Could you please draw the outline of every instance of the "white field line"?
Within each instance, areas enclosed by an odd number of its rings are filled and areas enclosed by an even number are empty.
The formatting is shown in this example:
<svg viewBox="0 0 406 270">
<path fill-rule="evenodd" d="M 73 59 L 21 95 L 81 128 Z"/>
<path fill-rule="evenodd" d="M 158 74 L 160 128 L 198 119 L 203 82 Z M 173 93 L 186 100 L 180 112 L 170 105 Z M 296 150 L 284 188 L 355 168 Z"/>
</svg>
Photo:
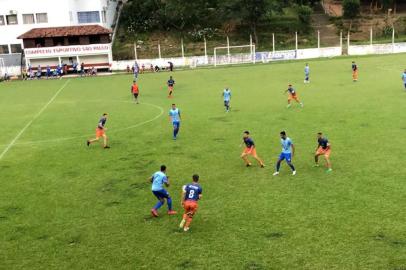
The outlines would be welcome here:
<svg viewBox="0 0 406 270">
<path fill-rule="evenodd" d="M 55 142 L 55 143 L 64 141 L 73 140 L 84 138 L 86 138 L 90 136 L 93 136 L 93 134 L 86 134 L 88 135 L 83 135 L 68 137 L 51 139 L 34 141 L 30 141 L 18 143 L 14 143 L 14 145 L 29 145 L 33 144 L 50 143 Z M 159 114 L 148 120 L 126 127 L 118 129 L 110 130 L 108 131 L 111 132 L 118 132 L 131 129 L 147 124 L 156 120 L 162 116 L 165 110 L 161 107 L 153 104 L 147 103 L 140 103 L 140 105 L 147 105 L 153 107 L 154 107 L 160 110 Z M 128 101 L 121 101 L 126 103 Z M 128 102 L 129 103 L 134 103 L 132 102 Z"/>
<path fill-rule="evenodd" d="M 16 136 L 7 146 L 2 152 L 0 155 L 0 161 L 6 154 L 13 146 L 21 136 L 31 125 L 47 108 L 55 99 L 59 94 L 66 86 L 70 81 L 71 80 L 67 80 L 52 97 L 41 109 L 38 113 L 34 115 L 34 116 L 23 128 Z"/>
</svg>

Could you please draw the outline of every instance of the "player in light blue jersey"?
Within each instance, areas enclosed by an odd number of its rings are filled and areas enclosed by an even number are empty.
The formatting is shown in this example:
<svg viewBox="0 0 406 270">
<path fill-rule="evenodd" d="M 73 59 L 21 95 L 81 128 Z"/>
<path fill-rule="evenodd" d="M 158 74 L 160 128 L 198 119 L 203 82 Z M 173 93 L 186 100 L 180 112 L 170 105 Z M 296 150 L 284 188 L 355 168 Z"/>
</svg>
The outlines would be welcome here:
<svg viewBox="0 0 406 270">
<path fill-rule="evenodd" d="M 305 77 L 304 83 L 310 83 L 310 76 L 309 78 L 310 74 L 310 68 L 308 63 L 307 62 L 304 69 Z"/>
<path fill-rule="evenodd" d="M 171 122 L 173 126 L 173 139 L 176 140 L 180 127 L 181 116 L 180 111 L 176 106 L 175 104 L 172 104 L 172 107 L 169 112 L 169 119 Z"/>
<path fill-rule="evenodd" d="M 229 112 L 231 107 L 230 108 L 231 94 L 231 90 L 227 87 L 223 90 L 223 94 L 222 94 L 224 102 L 224 105 L 226 109 L 226 112 Z"/>
<path fill-rule="evenodd" d="M 138 77 L 140 69 L 138 64 L 136 60 L 133 66 L 133 69 L 134 81 L 136 81 Z"/>
<path fill-rule="evenodd" d="M 402 82 L 403 80 L 405 91 L 406 89 L 406 69 L 405 69 L 402 75 Z"/>
<path fill-rule="evenodd" d="M 164 185 L 169 188 L 169 180 L 167 176 L 166 175 L 166 167 L 165 165 L 161 165 L 160 170 L 152 175 L 153 176 L 149 179 L 152 184 L 152 193 L 157 197 L 158 201 L 155 206 L 151 209 L 151 213 L 154 217 L 158 217 L 158 213 L 157 210 L 165 203 L 165 199 L 167 200 L 168 208 L 168 215 L 173 215 L 177 213 L 176 211 L 172 210 L 172 200 L 168 192 L 164 189 Z"/>
<path fill-rule="evenodd" d="M 276 172 L 272 175 L 276 176 L 279 175 L 280 166 L 282 161 L 285 160 L 289 166 L 292 170 L 292 175 L 296 175 L 296 171 L 295 168 L 291 162 L 292 159 L 294 155 L 295 150 L 294 145 L 291 139 L 287 136 L 285 131 L 281 131 L 280 134 L 281 139 L 282 151 L 277 162 L 276 167 Z"/>
</svg>

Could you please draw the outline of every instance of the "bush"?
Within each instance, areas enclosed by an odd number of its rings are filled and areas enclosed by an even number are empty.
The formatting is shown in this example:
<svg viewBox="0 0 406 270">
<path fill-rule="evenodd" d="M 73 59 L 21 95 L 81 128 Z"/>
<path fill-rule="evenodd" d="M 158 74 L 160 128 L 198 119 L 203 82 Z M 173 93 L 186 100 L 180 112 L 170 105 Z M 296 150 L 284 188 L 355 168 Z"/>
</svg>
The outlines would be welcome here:
<svg viewBox="0 0 406 270">
<path fill-rule="evenodd" d="M 302 6 L 298 6 L 297 11 L 299 21 L 301 30 L 306 33 L 311 29 L 311 22 L 312 8 L 308 6 L 304 5 L 300 5 Z"/>
<path fill-rule="evenodd" d="M 344 17 L 347 18 L 352 19 L 356 17 L 356 16 L 360 14 L 360 0 L 345 0 L 343 1 Z"/>
<path fill-rule="evenodd" d="M 312 9 L 308 6 L 304 5 L 300 5 L 297 10 L 299 21 L 304 24 L 309 25 L 310 25 L 311 21 Z"/>
</svg>

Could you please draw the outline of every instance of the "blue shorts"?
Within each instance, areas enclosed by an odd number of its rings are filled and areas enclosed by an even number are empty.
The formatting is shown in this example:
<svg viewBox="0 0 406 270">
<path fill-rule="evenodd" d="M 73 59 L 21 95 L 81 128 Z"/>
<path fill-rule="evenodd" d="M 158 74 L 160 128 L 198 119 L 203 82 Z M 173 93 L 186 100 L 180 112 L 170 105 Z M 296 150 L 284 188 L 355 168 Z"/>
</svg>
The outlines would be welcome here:
<svg viewBox="0 0 406 270">
<path fill-rule="evenodd" d="M 180 122 L 173 122 L 173 124 L 174 128 L 175 128 L 179 129 L 180 127 Z"/>
<path fill-rule="evenodd" d="M 157 191 L 152 191 L 152 193 L 156 196 L 158 200 L 160 200 L 164 198 L 168 199 L 170 197 L 168 192 L 164 189 Z"/>
<path fill-rule="evenodd" d="M 281 153 L 279 157 L 280 162 L 281 161 L 286 159 L 287 162 L 291 162 L 291 153 Z"/>
</svg>

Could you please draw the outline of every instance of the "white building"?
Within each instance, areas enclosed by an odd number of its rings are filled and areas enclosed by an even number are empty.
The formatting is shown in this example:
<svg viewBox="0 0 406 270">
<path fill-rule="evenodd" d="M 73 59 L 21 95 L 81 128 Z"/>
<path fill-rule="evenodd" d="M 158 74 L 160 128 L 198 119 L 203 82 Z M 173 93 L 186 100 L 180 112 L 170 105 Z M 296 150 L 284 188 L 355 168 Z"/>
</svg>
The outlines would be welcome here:
<svg viewBox="0 0 406 270">
<path fill-rule="evenodd" d="M 53 0 L 0 0 L 0 77 L 5 73 L 19 75 L 22 63 L 25 62 L 21 54 L 23 47 L 23 41 L 17 37 L 35 28 L 63 27 L 70 26 L 99 25 L 108 29 L 112 30 L 118 15 L 118 4 L 124 0 L 61 0 L 57 1 Z M 111 55 L 111 51 L 107 54 Z"/>
<path fill-rule="evenodd" d="M 53 0 L 0 0 L 0 54 L 18 53 L 21 52 L 22 40 L 16 38 L 33 28 L 48 27 L 69 26 L 92 24 L 97 24 L 107 28 L 111 29 L 115 19 L 118 0 L 61 0 L 57 1 Z"/>
</svg>

